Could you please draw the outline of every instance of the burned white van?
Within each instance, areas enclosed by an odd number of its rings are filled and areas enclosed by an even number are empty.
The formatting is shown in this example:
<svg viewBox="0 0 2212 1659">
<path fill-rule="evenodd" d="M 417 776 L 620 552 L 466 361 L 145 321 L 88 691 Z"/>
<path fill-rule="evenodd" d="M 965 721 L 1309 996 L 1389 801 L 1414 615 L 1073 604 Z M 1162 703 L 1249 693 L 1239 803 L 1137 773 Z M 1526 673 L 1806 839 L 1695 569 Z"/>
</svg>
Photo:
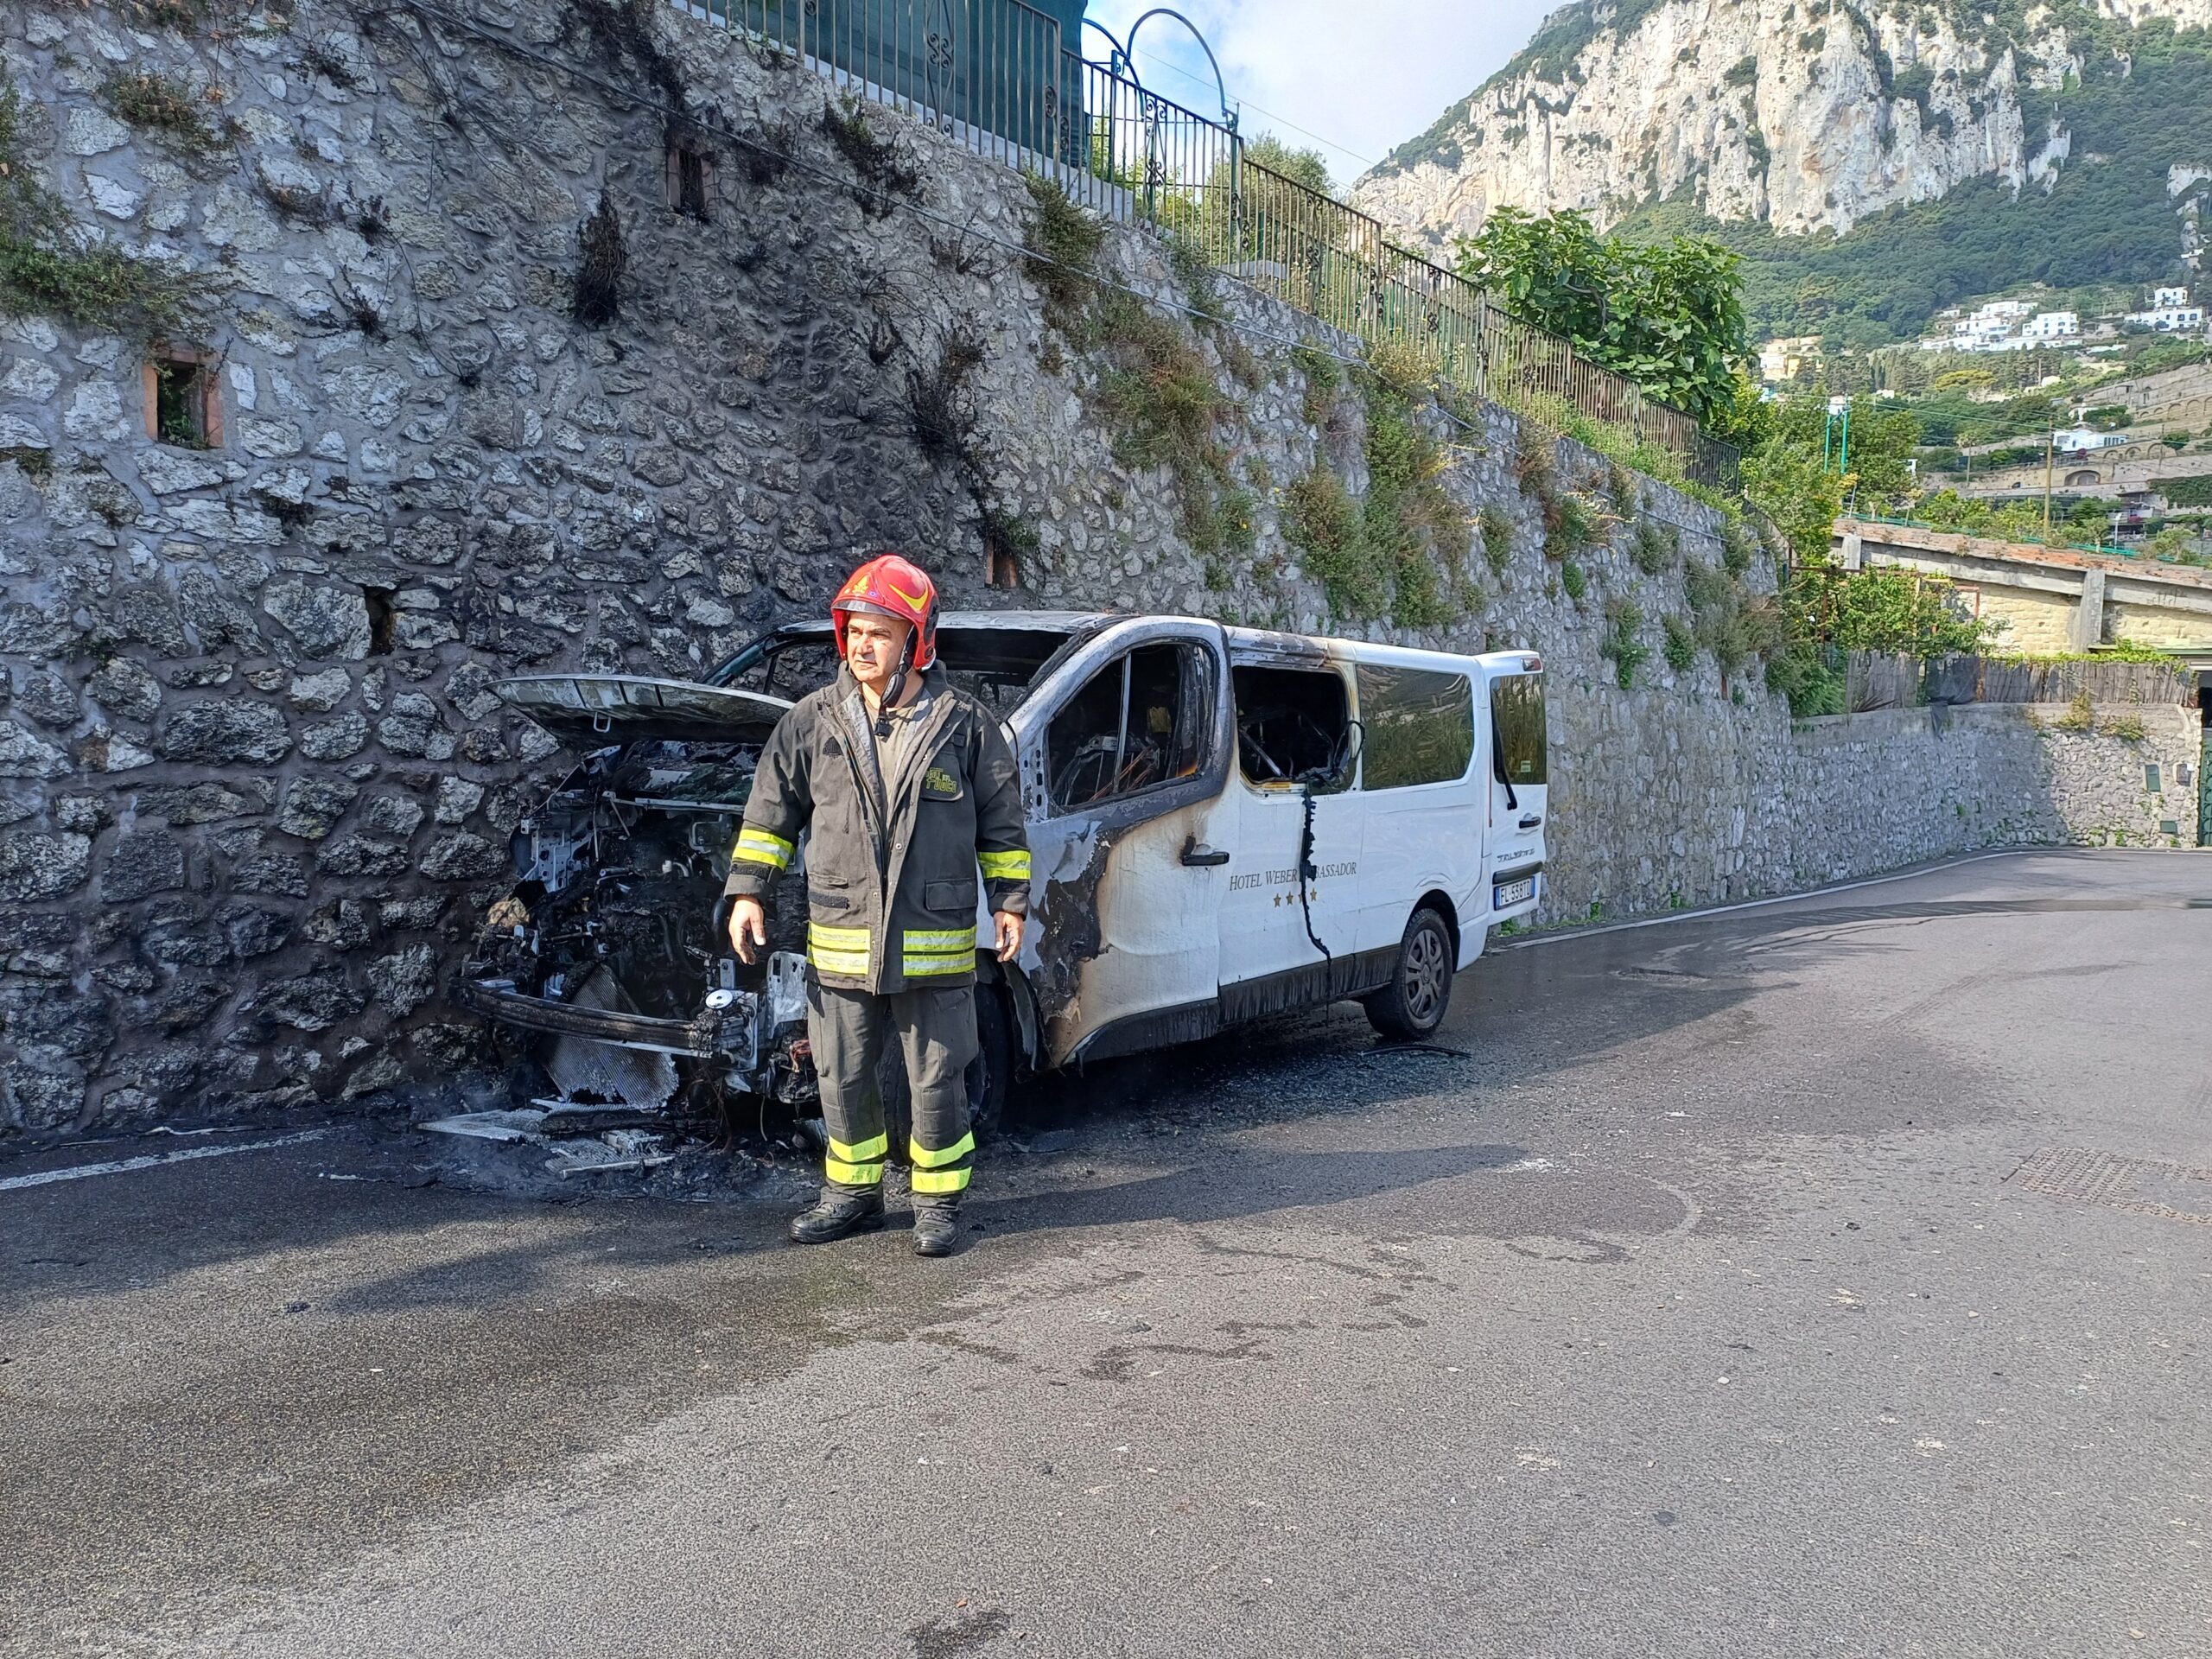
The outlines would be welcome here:
<svg viewBox="0 0 2212 1659">
<path fill-rule="evenodd" d="M 1010 613 L 950 614 L 939 623 L 938 655 L 953 679 L 1001 715 L 1018 757 L 1034 861 L 1033 925 L 1018 963 L 978 957 L 982 1053 L 969 1079 L 980 1123 L 995 1119 L 1018 1068 L 1044 1071 L 1200 1039 L 1240 1020 L 1353 998 L 1386 1035 L 1417 1039 L 1443 1020 L 1454 974 L 1479 955 L 1491 926 L 1535 910 L 1543 879 L 1547 753 L 1541 661 L 1525 650 L 1467 657 L 1224 626 L 1199 618 Z M 584 755 L 580 766 L 514 836 L 517 889 L 492 912 L 461 988 L 467 1003 L 532 1041 L 563 1099 L 659 1104 L 686 1080 L 802 1104 L 814 1096 L 804 1026 L 804 842 L 765 961 L 748 968 L 731 953 L 713 918 L 760 744 L 781 712 L 835 671 L 827 622 L 793 624 L 758 639 L 702 683 L 555 674 L 505 682 L 500 695 Z"/>
</svg>

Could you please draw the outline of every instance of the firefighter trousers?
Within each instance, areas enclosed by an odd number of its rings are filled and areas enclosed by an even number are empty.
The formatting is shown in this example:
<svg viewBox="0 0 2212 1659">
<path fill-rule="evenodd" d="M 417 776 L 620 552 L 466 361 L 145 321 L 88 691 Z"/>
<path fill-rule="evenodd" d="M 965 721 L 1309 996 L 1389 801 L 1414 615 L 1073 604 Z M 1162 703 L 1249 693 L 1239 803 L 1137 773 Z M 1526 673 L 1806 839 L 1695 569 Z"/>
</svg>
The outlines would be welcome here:
<svg viewBox="0 0 2212 1659">
<path fill-rule="evenodd" d="M 912 1188 L 917 1204 L 957 1205 L 971 1178 L 974 1146 L 965 1073 L 979 1048 L 973 988 L 913 989 L 883 995 L 813 984 L 810 985 L 808 1028 L 829 1138 L 824 1175 L 830 1186 L 858 1190 L 879 1186 L 889 1148 L 880 1071 L 886 1041 L 896 1040 L 902 1052 L 912 1104 Z"/>
</svg>

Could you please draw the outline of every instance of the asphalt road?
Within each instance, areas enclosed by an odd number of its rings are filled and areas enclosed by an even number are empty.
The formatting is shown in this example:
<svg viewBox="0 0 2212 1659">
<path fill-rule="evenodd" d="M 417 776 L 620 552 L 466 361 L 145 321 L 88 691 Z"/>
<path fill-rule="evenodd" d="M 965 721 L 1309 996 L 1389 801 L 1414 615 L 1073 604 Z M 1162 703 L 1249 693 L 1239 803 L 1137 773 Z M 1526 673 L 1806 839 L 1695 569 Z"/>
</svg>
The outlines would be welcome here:
<svg viewBox="0 0 2212 1659">
<path fill-rule="evenodd" d="M 793 1181 L 772 1174 L 736 1200 L 546 1203 L 427 1185 L 422 1139 L 363 1132 L 0 1193 L 0 1651 L 265 1656 L 2201 1656 L 2211 1650 L 2212 858 L 2107 852 L 1993 858 L 1835 895 L 1501 951 L 1461 978 L 1441 1052 L 1376 1053 L 1356 1010 L 1090 1075 L 978 1177 L 976 1245 L 950 1262 L 916 1262 L 899 1231 L 806 1252 L 779 1242 Z M 54 1150 L 0 1168 L 22 1173 L 220 1143 L 208 1136 Z"/>
</svg>

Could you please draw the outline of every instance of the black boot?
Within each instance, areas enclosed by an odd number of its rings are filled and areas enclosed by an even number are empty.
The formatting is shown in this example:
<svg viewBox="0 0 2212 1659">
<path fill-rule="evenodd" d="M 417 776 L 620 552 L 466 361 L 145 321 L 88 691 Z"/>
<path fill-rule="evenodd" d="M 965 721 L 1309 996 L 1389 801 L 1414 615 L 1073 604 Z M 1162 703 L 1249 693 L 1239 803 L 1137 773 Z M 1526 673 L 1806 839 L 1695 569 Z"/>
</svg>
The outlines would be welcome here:
<svg viewBox="0 0 2212 1659">
<path fill-rule="evenodd" d="M 912 1247 L 917 1256 L 938 1257 L 952 1255 L 959 1235 L 959 1207 L 957 1202 L 918 1203 L 913 1208 Z"/>
<path fill-rule="evenodd" d="M 849 1188 L 824 1185 L 817 1205 L 794 1218 L 789 1230 L 792 1242 L 805 1244 L 830 1243 L 857 1231 L 880 1229 L 884 1224 L 884 1205 L 880 1188 Z"/>
</svg>

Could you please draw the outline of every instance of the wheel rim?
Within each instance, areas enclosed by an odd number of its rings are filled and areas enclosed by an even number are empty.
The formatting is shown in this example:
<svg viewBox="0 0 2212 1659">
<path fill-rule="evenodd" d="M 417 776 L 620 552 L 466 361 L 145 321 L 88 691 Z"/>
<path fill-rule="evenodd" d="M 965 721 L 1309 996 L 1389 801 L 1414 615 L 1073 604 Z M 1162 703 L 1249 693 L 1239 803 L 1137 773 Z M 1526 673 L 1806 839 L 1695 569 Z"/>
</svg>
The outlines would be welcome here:
<svg viewBox="0 0 2212 1659">
<path fill-rule="evenodd" d="M 1446 945 L 1440 932 L 1431 925 L 1419 929 L 1407 944 L 1405 966 L 1402 978 L 1402 995 L 1408 1013 L 1418 1024 L 1428 1025 L 1440 1016 L 1448 981 Z"/>
</svg>

